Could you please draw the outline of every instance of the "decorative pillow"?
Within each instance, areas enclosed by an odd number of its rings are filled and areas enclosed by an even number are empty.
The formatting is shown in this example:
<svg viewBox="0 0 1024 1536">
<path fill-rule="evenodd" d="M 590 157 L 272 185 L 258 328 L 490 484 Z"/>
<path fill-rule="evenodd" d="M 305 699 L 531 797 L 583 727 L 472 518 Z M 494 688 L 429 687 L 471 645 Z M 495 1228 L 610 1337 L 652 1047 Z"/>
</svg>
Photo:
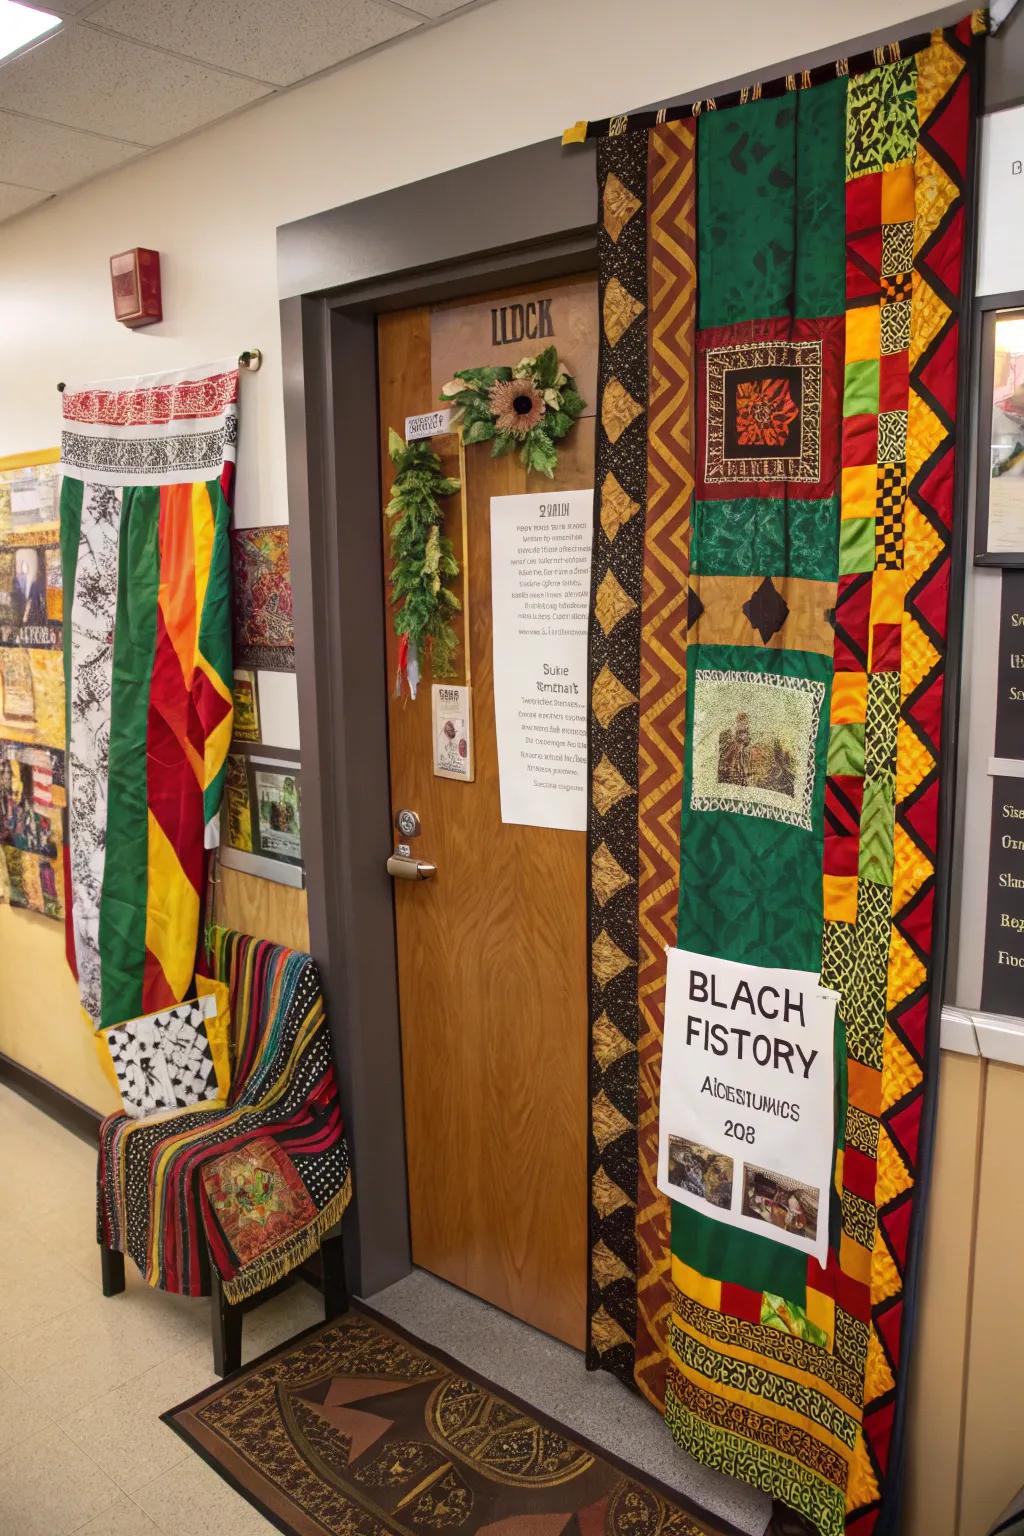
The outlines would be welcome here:
<svg viewBox="0 0 1024 1536">
<path fill-rule="evenodd" d="M 208 1027 L 217 1017 L 217 997 L 211 994 L 121 1024 L 104 1031 L 125 1111 L 129 1117 L 138 1118 L 158 1111 L 179 1109 L 210 1101 L 222 1102 Z"/>
</svg>

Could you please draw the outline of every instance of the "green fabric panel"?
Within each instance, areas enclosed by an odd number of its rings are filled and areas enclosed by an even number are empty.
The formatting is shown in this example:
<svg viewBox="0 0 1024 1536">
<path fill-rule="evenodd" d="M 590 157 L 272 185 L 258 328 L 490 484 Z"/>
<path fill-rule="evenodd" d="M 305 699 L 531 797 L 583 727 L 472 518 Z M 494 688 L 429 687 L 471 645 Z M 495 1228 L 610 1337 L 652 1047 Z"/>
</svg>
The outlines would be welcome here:
<svg viewBox="0 0 1024 1536">
<path fill-rule="evenodd" d="M 687 698 L 693 700 L 696 670 L 740 671 L 808 678 L 825 685 L 814 748 L 816 767 L 809 830 L 754 815 L 689 809 L 694 733 L 687 731 L 682 822 L 678 944 L 684 948 L 741 962 L 818 971 L 821 965 L 823 813 L 832 658 L 800 652 L 704 645 L 687 648 Z"/>
<path fill-rule="evenodd" d="M 148 859 L 147 726 L 157 628 L 160 490 L 156 486 L 124 489 L 120 526 L 118 585 L 113 654 L 108 785 L 107 856 L 100 909 L 99 943 L 102 969 L 101 1025 L 105 1027 L 141 1013 L 146 941 Z"/>
<path fill-rule="evenodd" d="M 865 727 L 863 722 L 831 725 L 829 737 L 827 767 L 827 775 L 864 777 Z"/>
<path fill-rule="evenodd" d="M 846 80 L 837 80 L 826 85 L 709 114 L 698 120 L 698 233 L 699 255 L 698 324 L 702 327 L 730 325 L 745 320 L 796 314 L 808 318 L 845 312 L 845 192 Z"/>
<path fill-rule="evenodd" d="M 894 828 L 895 818 L 894 785 L 892 778 L 876 778 L 865 781 L 860 836 L 859 867 L 860 879 L 892 887 L 894 871 Z"/>
<path fill-rule="evenodd" d="M 794 314 L 804 318 L 844 314 L 846 303 L 846 227 L 845 182 L 847 79 L 840 78 L 798 93 L 797 198 L 797 246 Z"/>
<path fill-rule="evenodd" d="M 693 511 L 691 545 L 691 571 L 698 574 L 749 576 L 789 576 L 821 580 L 836 580 L 838 575 L 838 550 L 839 496 L 820 500 L 783 500 L 752 498 L 695 502 Z"/>
<path fill-rule="evenodd" d="M 886 167 L 912 158 L 916 150 L 919 132 L 917 102 L 917 57 L 913 56 L 863 73 L 849 80 L 846 147 L 846 171 L 849 178 L 882 171 Z"/>
<path fill-rule="evenodd" d="M 230 692 L 233 680 L 232 655 L 230 527 L 231 510 L 226 501 L 219 481 L 210 481 L 207 486 L 214 515 L 214 539 L 208 583 L 199 632 L 199 649 Z M 204 791 L 204 819 L 207 824 L 220 807 L 227 765 L 226 759 L 219 772 Z"/>
<path fill-rule="evenodd" d="M 60 539 L 63 597 L 63 659 L 65 690 L 65 741 L 70 751 L 71 734 L 70 711 L 71 689 L 71 651 L 73 603 L 80 539 L 84 481 L 65 475 L 62 481 L 60 499 Z"/>
<path fill-rule="evenodd" d="M 879 409 L 880 361 L 876 358 L 846 363 L 843 400 L 843 416 L 848 417 L 865 414 L 877 416 Z"/>
<path fill-rule="evenodd" d="M 874 517 L 856 517 L 843 520 L 840 526 L 839 561 L 839 575 L 847 575 L 874 570 L 876 551 L 876 521 Z"/>
<path fill-rule="evenodd" d="M 708 1218 L 688 1206 L 671 1202 L 671 1247 L 673 1255 L 702 1275 L 758 1291 L 766 1290 L 780 1295 L 802 1307 L 806 1305 L 807 1256 L 799 1250 Z"/>
</svg>

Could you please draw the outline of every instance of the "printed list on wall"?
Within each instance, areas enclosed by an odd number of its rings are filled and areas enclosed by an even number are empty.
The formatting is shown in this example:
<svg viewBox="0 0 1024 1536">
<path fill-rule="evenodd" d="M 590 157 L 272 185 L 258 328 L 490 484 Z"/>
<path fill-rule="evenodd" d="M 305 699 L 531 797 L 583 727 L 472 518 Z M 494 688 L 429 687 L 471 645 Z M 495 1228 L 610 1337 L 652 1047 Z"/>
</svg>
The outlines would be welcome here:
<svg viewBox="0 0 1024 1536">
<path fill-rule="evenodd" d="M 593 509 L 592 489 L 494 497 L 491 501 L 491 553 L 494 697 L 502 822 L 583 831 L 587 821 L 587 642 Z"/>
</svg>

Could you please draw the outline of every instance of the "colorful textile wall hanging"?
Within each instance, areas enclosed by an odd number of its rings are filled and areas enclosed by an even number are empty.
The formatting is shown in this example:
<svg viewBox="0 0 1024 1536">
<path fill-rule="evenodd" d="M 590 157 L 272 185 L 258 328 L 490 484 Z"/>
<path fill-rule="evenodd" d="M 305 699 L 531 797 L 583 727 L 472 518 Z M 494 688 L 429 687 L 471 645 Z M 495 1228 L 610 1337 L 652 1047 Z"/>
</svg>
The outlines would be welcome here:
<svg viewBox="0 0 1024 1536">
<path fill-rule="evenodd" d="M 199 934 L 206 849 L 218 845 L 221 794 L 232 722 L 229 522 L 237 432 L 238 364 L 66 389 L 63 398 L 61 538 L 65 600 L 64 660 L 67 700 L 70 885 L 69 932 L 84 1011 L 100 1027 L 178 1004 L 191 986 Z"/>
<path fill-rule="evenodd" d="M 903 1410 L 908 1275 L 920 1230 L 916 1200 L 935 1047 L 928 1040 L 944 663 L 950 569 L 965 221 L 977 22 L 962 25 L 716 101 L 597 124 L 602 335 L 591 661 L 591 1268 L 588 1363 L 636 1384 L 664 1412 L 678 1443 L 699 1460 L 757 1485 L 804 1515 L 823 1535 L 891 1529 Z M 834 1185 L 827 1263 L 666 1200 L 657 1190 L 658 1110 L 667 945 L 729 960 L 813 972 L 839 994 Z"/>
</svg>

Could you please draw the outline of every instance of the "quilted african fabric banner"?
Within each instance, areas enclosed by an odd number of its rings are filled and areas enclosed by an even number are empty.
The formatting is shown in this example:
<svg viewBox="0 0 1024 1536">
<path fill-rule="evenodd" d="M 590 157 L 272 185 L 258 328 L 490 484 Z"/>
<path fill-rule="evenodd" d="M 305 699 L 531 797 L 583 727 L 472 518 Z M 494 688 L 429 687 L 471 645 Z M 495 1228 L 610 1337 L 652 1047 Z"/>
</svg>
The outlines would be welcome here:
<svg viewBox="0 0 1024 1536">
<path fill-rule="evenodd" d="M 591 1222 L 588 1363 L 634 1383 L 663 1410 L 679 1444 L 701 1461 L 757 1485 L 806 1517 L 823 1536 L 893 1529 L 908 1340 L 907 1311 L 921 1217 L 915 1201 L 933 1085 L 930 1012 L 942 708 L 961 360 L 959 323 L 977 19 L 717 101 L 590 125 L 598 144 L 602 337 L 591 648 Z M 836 994 L 835 1130 L 825 1260 L 667 1199 L 658 1189 L 658 1103 L 665 1020 L 666 946 L 727 961 L 811 973 Z M 768 1172 L 752 1204 L 766 1224 L 783 1222 L 790 1185 Z M 689 1147 L 686 1177 L 712 1183 L 732 1145 Z"/>
<path fill-rule="evenodd" d="M 61 545 L 63 572 L 70 873 L 69 954 L 73 950 L 84 1011 L 103 1027 L 171 1006 L 185 998 L 193 977 L 204 879 L 204 849 L 217 846 L 221 795 L 232 722 L 229 522 L 237 427 L 237 364 L 65 390 L 63 398 Z"/>
</svg>

